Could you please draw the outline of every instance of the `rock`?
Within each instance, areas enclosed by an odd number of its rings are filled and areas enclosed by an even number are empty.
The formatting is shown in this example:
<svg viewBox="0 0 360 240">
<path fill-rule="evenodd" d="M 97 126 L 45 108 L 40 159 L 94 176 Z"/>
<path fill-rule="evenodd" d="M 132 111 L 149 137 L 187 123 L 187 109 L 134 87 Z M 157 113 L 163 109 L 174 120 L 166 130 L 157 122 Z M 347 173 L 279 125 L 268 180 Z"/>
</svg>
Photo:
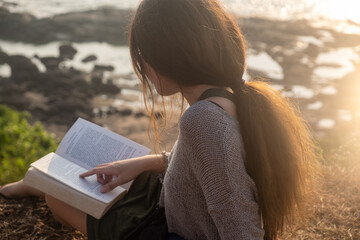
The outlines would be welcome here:
<svg viewBox="0 0 360 240">
<path fill-rule="evenodd" d="M 112 94 L 114 95 L 120 93 L 120 91 L 121 89 L 115 85 L 114 85 L 112 81 L 108 81 L 105 85 L 102 81 L 102 75 L 94 74 L 91 80 L 91 81 L 93 88 L 96 90 L 97 94 Z"/>
<path fill-rule="evenodd" d="M 19 55 L 8 56 L 7 62 L 11 69 L 11 78 L 17 81 L 23 81 L 24 79 L 33 78 L 39 73 L 39 71 L 37 67 L 31 60 L 26 57 Z"/>
<path fill-rule="evenodd" d="M 63 60 L 63 59 L 56 57 L 41 57 L 43 58 L 39 58 L 39 59 L 45 66 L 48 71 L 53 71 L 57 69 L 58 69 L 59 65 Z"/>
<path fill-rule="evenodd" d="M 13 2 L 2 1 L 4 2 L 3 3 L 2 2 L 3 6 L 7 7 L 6 6 L 14 7 L 18 6 L 18 4 Z"/>
<path fill-rule="evenodd" d="M 83 59 L 82 60 L 83 63 L 85 63 L 97 60 L 97 56 L 95 55 L 90 55 L 88 56 Z"/>
<path fill-rule="evenodd" d="M 130 109 L 121 109 L 123 110 L 119 110 L 118 112 L 120 116 L 130 116 L 132 114 L 132 110 Z"/>
<path fill-rule="evenodd" d="M 3 64 L 8 62 L 8 60 L 9 56 L 4 52 L 0 49 L 0 64 Z"/>
<path fill-rule="evenodd" d="M 311 58 L 316 58 L 320 52 L 320 50 L 319 46 L 316 45 L 312 43 L 309 43 L 308 47 L 304 50 L 304 53 L 308 54 Z"/>
<path fill-rule="evenodd" d="M 148 116 L 148 115 L 141 111 L 140 111 L 138 112 L 137 112 L 134 114 L 135 118 L 139 118 L 143 117 Z"/>
<path fill-rule="evenodd" d="M 85 79 L 86 73 L 75 71 L 68 69 L 56 69 L 54 72 L 48 63 L 53 61 L 56 62 L 60 61 L 59 58 L 50 57 L 41 59 L 47 66 L 50 70 L 43 72 L 39 72 L 35 65 L 27 57 L 16 55 L 5 58 L 6 62 L 10 65 L 12 73 L 11 78 L 2 80 L 0 90 L 0 103 L 6 104 L 19 110 L 25 110 L 31 112 L 34 121 L 38 120 L 46 124 L 52 124 L 69 126 L 80 116 L 91 119 L 93 115 L 91 100 L 96 94 L 96 90 Z M 44 102 L 39 102 L 39 95 Z M 51 65 L 56 67 L 56 64 Z"/>
<path fill-rule="evenodd" d="M 8 105 L 16 109 L 30 111 L 35 122 L 37 120 L 45 124 L 52 124 L 64 126 L 70 126 L 79 116 L 91 120 L 94 116 L 92 100 L 96 95 L 105 94 L 114 95 L 119 94 L 121 89 L 110 80 L 106 83 L 102 83 L 103 71 L 97 71 L 90 74 L 91 79 L 90 83 L 85 80 L 89 77 L 89 73 L 87 73 L 69 68 L 58 68 L 59 63 L 64 59 L 57 57 L 42 57 L 36 56 L 47 68 L 47 72 L 39 72 L 35 64 L 27 57 L 18 55 L 10 56 L 0 50 L 0 60 L 10 66 L 12 74 L 11 78 L 6 79 L 2 79 L 0 90 L 0 103 Z M 118 113 L 122 116 L 127 116 L 132 114 L 131 109 L 125 109 Z M 110 109 L 108 114 L 117 113 L 117 109 Z M 42 98 L 42 103 L 38 100 Z"/>
<path fill-rule="evenodd" d="M 93 74 L 91 80 L 92 85 L 96 87 L 95 88 L 100 86 L 103 85 L 102 80 L 102 74 Z"/>
<path fill-rule="evenodd" d="M 90 42 L 107 42 L 116 45 L 125 45 L 128 41 L 128 27 L 133 14 L 133 10 L 122 10 L 111 8 L 106 8 L 81 12 L 77 12 L 61 14 L 48 18 L 43 18 L 39 19 L 27 13 L 11 13 L 5 8 L 0 6 L 0 39 L 12 41 L 20 41 L 29 43 L 42 44 L 57 41 Z"/>
<path fill-rule="evenodd" d="M 301 83 L 301 85 L 309 85 L 311 82 L 312 68 L 311 68 L 305 64 L 301 63 L 301 54 L 300 56 L 298 52 L 293 55 L 289 56 L 284 56 L 284 58 L 282 62 L 281 61 L 281 66 L 283 70 L 284 75 L 283 84 L 286 85 L 286 84 L 295 85 Z"/>
<path fill-rule="evenodd" d="M 114 71 L 114 67 L 110 65 L 95 65 L 93 71 L 93 72 L 100 71 L 100 72 L 107 71 Z"/>
<path fill-rule="evenodd" d="M 77 51 L 71 44 L 67 43 L 60 45 L 59 48 L 59 57 L 65 59 L 73 59 L 73 58 L 77 52 Z"/>
<path fill-rule="evenodd" d="M 36 21 L 36 18 L 27 13 L 12 13 L 4 7 L 0 7 L 0 38 L 2 39 L 13 40 L 19 39 L 17 40 L 23 39 L 32 35 L 31 30 L 32 29 L 25 30 L 32 22 Z M 27 36 L 23 36 L 25 32 Z M 29 32 L 29 34 L 26 33 Z M 37 36 L 40 37 L 42 36 Z"/>
</svg>

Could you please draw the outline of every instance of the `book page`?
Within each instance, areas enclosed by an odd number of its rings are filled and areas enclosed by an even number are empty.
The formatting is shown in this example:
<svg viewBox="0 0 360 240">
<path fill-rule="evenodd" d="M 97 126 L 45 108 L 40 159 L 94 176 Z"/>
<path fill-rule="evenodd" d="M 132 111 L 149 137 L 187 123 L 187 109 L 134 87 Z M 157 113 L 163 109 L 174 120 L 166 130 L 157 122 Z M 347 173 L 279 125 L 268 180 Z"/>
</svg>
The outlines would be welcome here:
<svg viewBox="0 0 360 240">
<path fill-rule="evenodd" d="M 79 118 L 65 135 L 56 152 L 60 156 L 76 163 L 86 169 L 91 169 L 101 164 L 123 159 L 133 158 L 146 155 L 151 151 L 143 146 L 117 134 L 83 119 Z"/>
<path fill-rule="evenodd" d="M 37 161 L 31 164 L 31 166 L 51 177 L 93 198 L 105 203 L 108 203 L 122 192 L 127 190 L 119 186 L 114 189 L 110 192 L 106 193 L 101 193 L 100 189 L 102 185 L 98 181 L 97 183 L 96 175 L 91 176 L 83 179 L 79 177 L 79 174 L 84 172 L 87 170 L 69 161 L 54 153 L 51 153 Z"/>
</svg>

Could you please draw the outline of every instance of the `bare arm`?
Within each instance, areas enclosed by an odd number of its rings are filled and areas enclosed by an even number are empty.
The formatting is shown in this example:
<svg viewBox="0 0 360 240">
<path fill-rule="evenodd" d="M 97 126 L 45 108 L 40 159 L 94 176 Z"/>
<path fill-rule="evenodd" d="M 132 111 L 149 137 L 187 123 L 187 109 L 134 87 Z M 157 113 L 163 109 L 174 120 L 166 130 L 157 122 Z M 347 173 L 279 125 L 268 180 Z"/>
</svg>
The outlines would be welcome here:
<svg viewBox="0 0 360 240">
<path fill-rule="evenodd" d="M 146 156 L 124 160 L 121 160 L 110 163 L 100 165 L 91 170 L 80 175 L 82 178 L 97 174 L 97 180 L 104 186 L 99 190 L 103 193 L 108 192 L 115 188 L 115 187 L 130 181 L 143 172 L 148 171 L 158 172 L 159 173 L 165 170 L 166 166 L 165 159 L 163 155 L 146 155 Z"/>
</svg>

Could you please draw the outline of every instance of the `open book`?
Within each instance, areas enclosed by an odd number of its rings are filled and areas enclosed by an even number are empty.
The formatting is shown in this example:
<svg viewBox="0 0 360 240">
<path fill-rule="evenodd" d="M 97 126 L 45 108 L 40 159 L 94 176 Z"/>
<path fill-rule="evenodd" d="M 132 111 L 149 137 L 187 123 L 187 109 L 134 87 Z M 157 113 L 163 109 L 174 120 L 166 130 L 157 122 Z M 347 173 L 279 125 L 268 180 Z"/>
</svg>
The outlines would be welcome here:
<svg viewBox="0 0 360 240">
<path fill-rule="evenodd" d="M 97 180 L 95 175 L 85 178 L 80 178 L 79 174 L 87 171 L 101 164 L 123 159 L 143 156 L 149 153 L 149 149 L 117 134 L 83 119 L 79 118 L 66 134 L 57 149 L 56 153 L 50 153 L 33 163 L 31 165 L 24 178 L 24 183 L 40 190 L 98 219 L 102 217 L 111 206 L 126 193 L 132 183 L 128 183 L 117 187 L 110 192 L 104 194 L 100 192 L 101 185 Z"/>
</svg>

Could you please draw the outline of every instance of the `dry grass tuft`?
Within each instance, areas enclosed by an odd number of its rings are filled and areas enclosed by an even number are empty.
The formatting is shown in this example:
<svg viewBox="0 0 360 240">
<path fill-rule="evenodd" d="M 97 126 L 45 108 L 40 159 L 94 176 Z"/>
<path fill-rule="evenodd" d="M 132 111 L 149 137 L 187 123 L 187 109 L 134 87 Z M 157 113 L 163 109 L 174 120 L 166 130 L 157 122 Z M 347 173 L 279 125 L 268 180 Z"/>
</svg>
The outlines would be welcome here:
<svg viewBox="0 0 360 240">
<path fill-rule="evenodd" d="M 359 172 L 347 171 L 346 170 L 333 167 L 335 168 L 323 168 L 324 176 L 322 183 L 322 188 L 317 196 L 314 196 L 314 200 L 309 219 L 306 223 L 299 222 L 294 225 L 292 233 L 289 231 L 285 233 L 282 239 L 351 239 L 360 239 L 360 189 L 359 185 L 360 181 Z"/>
<path fill-rule="evenodd" d="M 344 144 L 331 154 L 322 164 L 320 168 L 321 172 L 319 180 L 319 188 L 318 193 L 314 196 L 308 220 L 307 222 L 298 222 L 293 226 L 292 231 L 288 230 L 281 239 L 332 239 L 336 240 L 343 239 L 360 239 L 360 138 L 354 138 Z"/>
</svg>

